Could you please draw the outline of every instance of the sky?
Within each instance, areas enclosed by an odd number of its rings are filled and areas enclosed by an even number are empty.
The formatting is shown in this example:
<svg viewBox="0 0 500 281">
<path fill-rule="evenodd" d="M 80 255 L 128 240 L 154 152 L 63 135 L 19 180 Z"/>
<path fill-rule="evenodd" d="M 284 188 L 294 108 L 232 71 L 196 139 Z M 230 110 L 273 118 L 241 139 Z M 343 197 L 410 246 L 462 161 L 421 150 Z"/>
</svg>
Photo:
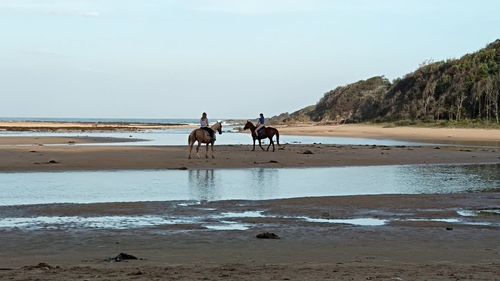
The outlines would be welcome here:
<svg viewBox="0 0 500 281">
<path fill-rule="evenodd" d="M 317 102 L 326 92 L 334 88 L 381 74 L 392 80 L 413 71 L 424 61 L 456 58 L 479 49 L 500 37 L 500 0 L 469 1 L 459 0 L 164 0 L 0 0 L 0 117 L 91 117 L 116 118 L 196 118 L 205 110 L 211 118 L 254 118 L 261 112 L 268 116 L 294 111 Z"/>
</svg>

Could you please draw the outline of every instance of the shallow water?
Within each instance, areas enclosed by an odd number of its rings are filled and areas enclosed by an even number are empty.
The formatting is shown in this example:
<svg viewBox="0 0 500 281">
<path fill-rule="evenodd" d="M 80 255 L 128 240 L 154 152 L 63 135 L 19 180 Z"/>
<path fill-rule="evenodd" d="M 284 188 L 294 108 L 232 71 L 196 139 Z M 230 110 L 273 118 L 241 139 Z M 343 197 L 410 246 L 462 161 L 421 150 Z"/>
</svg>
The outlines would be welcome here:
<svg viewBox="0 0 500 281">
<path fill-rule="evenodd" d="M 452 224 L 499 227 L 499 222 L 468 220 L 468 213 L 458 218 L 415 218 L 401 219 L 359 218 L 344 218 L 340 219 L 330 218 L 315 218 L 303 216 L 290 216 L 268 215 L 263 214 L 263 211 L 248 211 L 246 212 L 236 212 L 215 214 L 211 213 L 195 216 L 191 216 L 187 215 L 178 217 L 165 215 L 161 216 L 157 215 L 123 216 L 96 216 L 92 217 L 70 216 L 49 216 L 27 217 L 0 217 L 0 229 L 46 230 L 92 229 L 129 229 L 162 227 L 171 225 L 180 226 L 189 226 L 197 225 L 202 229 L 219 231 L 236 230 L 247 230 L 260 224 L 257 222 L 249 223 L 240 221 L 240 219 L 251 218 L 258 219 L 260 218 L 284 220 L 317 224 L 344 224 L 356 226 L 367 226 L 372 227 L 383 226 L 392 222 L 408 221 L 411 222 L 439 222 Z"/>
<path fill-rule="evenodd" d="M 126 229 L 143 228 L 174 225 L 192 225 L 196 224 L 208 230 L 246 230 L 256 225 L 254 224 L 238 222 L 237 219 L 246 218 L 274 218 L 315 223 L 348 224 L 362 226 L 379 226 L 383 225 L 388 221 L 379 219 L 371 218 L 337 219 L 323 219 L 304 217 L 290 217 L 270 216 L 262 215 L 261 212 L 248 212 L 246 213 L 225 213 L 218 215 L 192 216 L 176 217 L 142 215 L 144 216 L 101 216 L 91 217 L 69 216 L 49 216 L 27 217 L 14 217 L 0 218 L 0 229 L 16 229 L 34 230 L 47 229 L 51 230 L 72 229 Z"/>
<path fill-rule="evenodd" d="M 158 201 L 183 200 L 207 201 L 237 199 L 258 200 L 300 197 L 375 194 L 392 194 L 451 193 L 471 191 L 478 191 L 500 187 L 500 164 L 488 165 L 423 165 L 389 166 L 345 167 L 295 169 L 239 169 L 195 170 L 95 171 L 59 172 L 0 173 L 0 205 L 40 204 L 47 203 L 80 203 L 113 202 Z"/>
<path fill-rule="evenodd" d="M 192 129 L 173 129 L 169 130 L 163 130 L 139 132 L 115 132 L 71 133 L 30 132 L 0 132 L 0 136 L 39 136 L 37 137 L 46 136 L 71 137 L 79 136 L 100 137 L 109 137 L 135 139 L 145 139 L 145 141 L 114 143 L 107 143 L 104 145 L 125 146 L 161 146 L 186 145 L 188 136 Z M 280 135 L 280 144 L 290 143 L 311 144 L 315 143 L 345 145 L 375 145 L 398 146 L 404 145 L 408 146 L 413 145 L 432 145 L 414 142 L 385 139 L 375 139 L 357 138 L 335 137 L 301 136 L 285 135 Z M 229 145 L 252 144 L 252 139 L 249 133 L 238 133 L 229 131 L 217 136 L 216 145 Z M 99 144 L 79 144 L 82 145 L 101 145 Z"/>
</svg>

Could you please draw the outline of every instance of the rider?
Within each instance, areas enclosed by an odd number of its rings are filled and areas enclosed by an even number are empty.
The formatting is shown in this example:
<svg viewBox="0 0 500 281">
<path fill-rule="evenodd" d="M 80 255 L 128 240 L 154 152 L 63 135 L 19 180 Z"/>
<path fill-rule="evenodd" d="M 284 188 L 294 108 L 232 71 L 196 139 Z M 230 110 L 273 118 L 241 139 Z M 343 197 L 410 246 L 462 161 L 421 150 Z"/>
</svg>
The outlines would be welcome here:
<svg viewBox="0 0 500 281">
<path fill-rule="evenodd" d="M 260 116 L 258 120 L 257 126 L 255 130 L 255 136 L 257 137 L 259 134 L 259 130 L 263 128 L 265 123 L 265 119 L 263 113 L 260 113 Z"/>
<path fill-rule="evenodd" d="M 200 121 L 200 128 L 208 132 L 211 138 L 215 138 L 215 133 L 213 129 L 209 127 L 209 121 L 205 112 L 203 112 Z"/>
</svg>

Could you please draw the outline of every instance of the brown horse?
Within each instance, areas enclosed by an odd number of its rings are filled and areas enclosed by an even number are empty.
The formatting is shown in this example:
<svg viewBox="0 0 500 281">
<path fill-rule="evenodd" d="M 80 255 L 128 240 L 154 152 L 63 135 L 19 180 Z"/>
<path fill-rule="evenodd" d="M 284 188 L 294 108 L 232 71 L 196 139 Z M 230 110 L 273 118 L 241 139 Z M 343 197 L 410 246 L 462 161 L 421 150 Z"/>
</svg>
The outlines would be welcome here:
<svg viewBox="0 0 500 281">
<path fill-rule="evenodd" d="M 279 146 L 280 146 L 279 141 L 279 133 L 277 129 L 270 127 L 265 127 L 263 130 L 263 134 L 256 135 L 255 131 L 256 127 L 251 121 L 247 121 L 243 129 L 245 130 L 250 129 L 250 130 L 252 134 L 253 142 L 253 147 L 252 151 L 256 150 L 255 149 L 255 141 L 258 140 L 260 148 L 264 151 L 264 149 L 261 144 L 261 140 L 268 138 L 270 141 L 269 147 L 268 145 L 267 150 L 268 152 L 271 145 L 273 146 L 273 152 L 275 151 L 275 147 L 274 143 L 273 138 L 276 134 L 276 141 L 278 145 Z"/>
<path fill-rule="evenodd" d="M 215 140 L 215 134 L 213 139 L 208 132 L 209 131 L 200 128 L 193 130 L 190 134 L 188 138 L 189 154 L 189 159 L 191 159 L 191 155 L 194 143 L 198 142 L 196 149 L 196 153 L 198 158 L 200 157 L 199 153 L 199 149 L 202 143 L 206 143 L 206 158 L 208 158 L 208 153 L 209 145 L 211 145 L 212 158 L 215 158 L 213 154 L 213 147 Z M 219 121 L 210 127 L 215 132 L 222 134 L 222 125 Z"/>
</svg>

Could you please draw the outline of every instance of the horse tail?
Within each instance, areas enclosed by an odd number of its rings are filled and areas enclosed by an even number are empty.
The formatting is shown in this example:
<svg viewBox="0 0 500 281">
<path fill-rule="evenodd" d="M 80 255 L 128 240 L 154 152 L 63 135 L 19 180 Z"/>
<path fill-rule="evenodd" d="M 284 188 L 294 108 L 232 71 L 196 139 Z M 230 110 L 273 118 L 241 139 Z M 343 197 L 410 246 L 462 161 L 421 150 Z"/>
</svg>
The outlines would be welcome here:
<svg viewBox="0 0 500 281">
<path fill-rule="evenodd" d="M 277 145 L 280 146 L 281 146 L 279 142 L 279 132 L 276 128 L 276 137 Z"/>
</svg>

